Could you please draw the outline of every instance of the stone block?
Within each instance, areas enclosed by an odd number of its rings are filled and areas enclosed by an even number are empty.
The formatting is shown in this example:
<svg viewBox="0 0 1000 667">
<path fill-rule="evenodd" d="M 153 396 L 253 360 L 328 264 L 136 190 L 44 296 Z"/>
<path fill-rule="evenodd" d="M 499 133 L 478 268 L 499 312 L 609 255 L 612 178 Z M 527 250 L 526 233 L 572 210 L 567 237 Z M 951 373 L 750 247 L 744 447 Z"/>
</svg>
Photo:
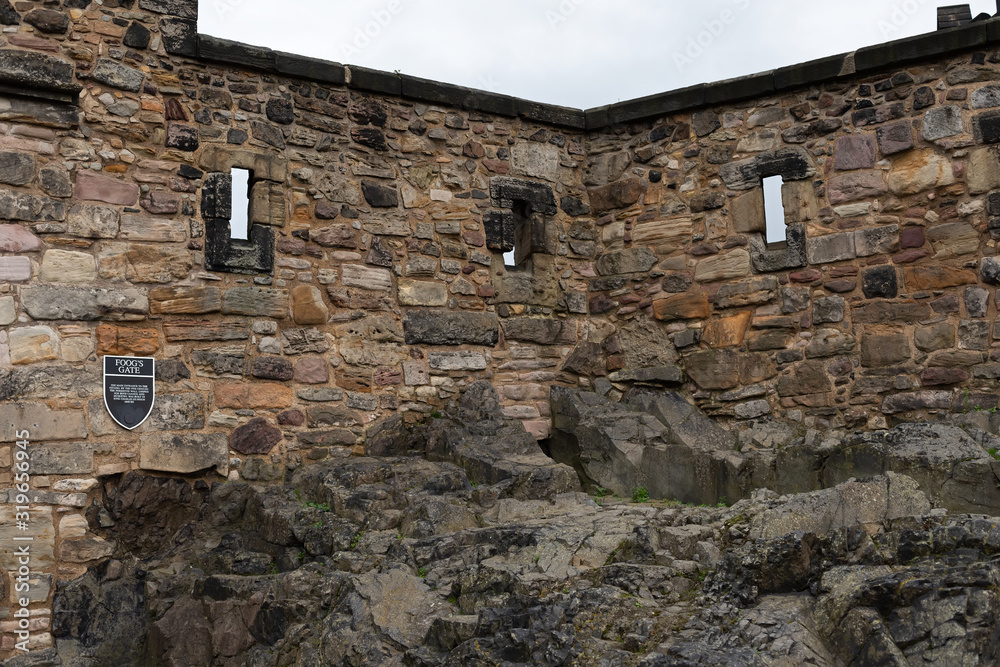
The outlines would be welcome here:
<svg viewBox="0 0 1000 667">
<path fill-rule="evenodd" d="M 253 377 L 271 380 L 282 381 L 287 381 L 292 379 L 294 374 L 294 368 L 291 361 L 280 357 L 268 356 L 261 356 L 254 359 L 251 369 L 251 373 Z"/>
<path fill-rule="evenodd" d="M 973 117 L 973 130 L 975 139 L 977 143 L 990 144 L 1000 143 L 1000 111 L 989 111 L 978 114 Z"/>
<path fill-rule="evenodd" d="M 55 222 L 65 220 L 67 213 L 66 204 L 61 201 L 43 196 L 30 194 L 4 188 L 0 188 L 0 218 L 10 221 L 43 222 Z"/>
<path fill-rule="evenodd" d="M 294 381 L 305 384 L 324 384 L 328 382 L 330 378 L 330 366 L 326 359 L 319 357 L 305 357 L 296 362 L 294 370 Z"/>
<path fill-rule="evenodd" d="M 32 276 L 32 262 L 28 257 L 20 256 L 8 256 L 1 259 L 0 264 L 0 281 L 5 282 L 25 282 L 30 280 Z"/>
<path fill-rule="evenodd" d="M 927 190 L 950 185 L 956 182 L 951 160 L 932 149 L 925 149 L 907 152 L 895 158 L 890 169 L 888 179 L 889 190 L 894 194 L 903 196 L 916 194 Z"/>
<path fill-rule="evenodd" d="M 32 327 L 21 327 L 10 330 L 8 342 L 11 363 L 15 365 L 30 364 L 59 358 L 59 338 L 55 331 L 47 326 L 34 326 Z"/>
<path fill-rule="evenodd" d="M 959 324 L 958 335 L 958 345 L 959 349 L 984 351 L 989 349 L 991 340 L 990 323 L 983 320 L 961 320 Z"/>
<path fill-rule="evenodd" d="M 857 258 L 854 232 L 845 232 L 847 233 L 833 234 L 807 239 L 806 244 L 807 259 L 810 264 L 825 264 Z"/>
<path fill-rule="evenodd" d="M 939 350 L 953 348 L 956 344 L 956 331 L 954 325 L 944 322 L 926 327 L 919 327 L 915 329 L 913 338 L 915 346 L 920 350 L 924 352 L 933 352 Z"/>
<path fill-rule="evenodd" d="M 633 243 L 654 246 L 661 250 L 665 248 L 678 248 L 690 241 L 692 232 L 692 223 L 690 217 L 675 218 L 636 222 L 633 234 Z"/>
<path fill-rule="evenodd" d="M 289 304 L 289 290 L 246 286 L 238 286 L 226 290 L 222 297 L 222 314 L 241 315 L 256 317 L 268 317 L 276 319 L 283 319 L 288 316 Z"/>
<path fill-rule="evenodd" d="M 923 122 L 923 138 L 928 141 L 933 141 L 962 134 L 964 130 L 963 125 L 963 117 L 961 107 L 954 105 L 947 105 L 929 109 L 924 115 Z"/>
<path fill-rule="evenodd" d="M 823 358 L 840 355 L 854 354 L 857 342 L 854 336 L 836 329 L 818 329 L 810 340 L 805 350 L 806 358 Z"/>
<path fill-rule="evenodd" d="M 265 455 L 270 453 L 277 444 L 284 439 L 281 430 L 272 425 L 267 419 L 258 417 L 233 430 L 229 439 L 229 447 L 242 455 Z"/>
<path fill-rule="evenodd" d="M 884 334 L 864 333 L 861 344 L 861 361 L 863 366 L 870 367 L 884 367 L 897 365 L 909 360 L 911 356 L 911 351 L 909 341 L 905 335 L 901 333 Z"/>
<path fill-rule="evenodd" d="M 255 181 L 251 187 L 249 210 L 249 219 L 251 224 L 260 224 L 281 227 L 285 226 L 287 215 L 287 199 L 284 187 L 280 184 L 267 181 Z"/>
<path fill-rule="evenodd" d="M 296 329 L 287 329 L 281 332 L 282 348 L 285 354 L 292 355 L 312 353 L 319 354 L 330 350 L 330 344 L 323 332 L 313 328 L 300 328 Z"/>
<path fill-rule="evenodd" d="M 856 171 L 832 177 L 828 180 L 828 196 L 830 203 L 834 205 L 877 197 L 886 194 L 888 190 L 881 171 Z"/>
<path fill-rule="evenodd" d="M 65 443 L 53 444 L 45 443 L 28 446 L 31 459 L 31 474 L 36 475 L 70 475 L 89 474 L 94 471 L 94 446 L 87 443 L 79 442 L 75 443 Z"/>
<path fill-rule="evenodd" d="M 503 326 L 505 339 L 536 343 L 544 345 L 565 344 L 575 344 L 577 336 L 575 323 L 564 320 L 546 318 L 524 317 L 518 317 L 505 320 Z"/>
<path fill-rule="evenodd" d="M 966 255 L 978 252 L 980 247 L 980 236 L 978 231 L 970 224 L 962 222 L 951 223 L 934 225 L 926 230 L 926 237 L 933 247 L 935 252 L 934 259 L 939 260 Z"/>
<path fill-rule="evenodd" d="M 131 241 L 164 242 L 178 243 L 186 242 L 188 237 L 186 225 L 180 221 L 132 215 L 125 215 L 121 219 L 119 236 L 122 240 Z"/>
<path fill-rule="evenodd" d="M 730 162 L 722 166 L 719 172 L 728 188 L 735 190 L 748 190 L 760 187 L 761 180 L 765 177 L 779 175 L 783 176 L 785 181 L 802 180 L 812 177 L 815 173 L 815 168 L 807 151 L 800 147 L 790 147 L 764 152 L 753 158 L 745 160 Z"/>
<path fill-rule="evenodd" d="M 68 233 L 85 238 L 102 239 L 109 239 L 117 237 L 119 233 L 119 223 L 120 215 L 118 209 L 110 206 L 92 205 L 76 205 L 71 208 L 66 220 Z"/>
<path fill-rule="evenodd" d="M 107 244 L 99 255 L 99 272 L 101 277 L 120 280 L 124 279 L 134 283 L 144 283 L 165 284 L 177 282 L 187 278 L 194 265 L 192 253 L 187 249 L 163 245 L 137 244 Z"/>
<path fill-rule="evenodd" d="M 739 353 L 729 348 L 725 349 L 695 352 L 684 357 L 683 362 L 684 369 L 688 376 L 701 388 L 707 390 L 723 390 L 735 388 L 740 381 Z"/>
<path fill-rule="evenodd" d="M 87 435 L 83 412 L 79 410 L 53 410 L 43 404 L 31 403 L 0 404 L 0 442 L 12 442 L 16 440 L 15 433 L 27 429 L 30 433 L 30 440 L 37 442 L 86 439 Z"/>
<path fill-rule="evenodd" d="M 690 319 L 707 319 L 711 313 L 711 308 L 706 294 L 701 292 L 678 294 L 664 299 L 660 299 L 653 302 L 654 317 L 658 320 L 667 321 Z"/>
<path fill-rule="evenodd" d="M 970 194 L 974 195 L 983 194 L 1000 187 L 1000 147 L 983 147 L 971 151 L 968 165 L 966 169 L 966 178 Z"/>
<path fill-rule="evenodd" d="M 961 269 L 938 265 L 923 265 L 925 266 L 908 267 L 903 269 L 904 281 L 907 289 L 916 291 L 925 290 L 941 290 L 946 288 L 972 284 L 978 281 L 975 270 Z"/>
<path fill-rule="evenodd" d="M 807 262 L 805 228 L 804 224 L 788 224 L 786 228 L 786 241 L 783 247 L 770 248 L 765 242 L 762 236 L 755 235 L 750 237 L 751 259 L 754 270 L 758 272 L 767 272 L 780 271 L 805 266 Z"/>
<path fill-rule="evenodd" d="M 215 392 L 215 406 L 222 408 L 245 409 L 286 408 L 291 406 L 292 400 L 292 391 L 290 387 L 271 383 L 221 383 L 216 385 Z"/>
<path fill-rule="evenodd" d="M 9 185 L 24 186 L 34 180 L 36 169 L 36 159 L 32 154 L 9 151 L 0 151 L 0 183 Z"/>
<path fill-rule="evenodd" d="M 880 126 L 876 132 L 879 149 L 884 156 L 888 156 L 903 152 L 910 150 L 914 147 L 914 143 L 911 125 L 909 120 L 898 121 Z"/>
<path fill-rule="evenodd" d="M 151 313 L 158 314 L 202 314 L 220 312 L 222 308 L 222 293 L 219 287 L 193 287 L 181 286 L 179 287 L 169 287 L 155 288 L 149 291 L 149 296 Z"/>
<path fill-rule="evenodd" d="M 210 271 L 244 274 L 272 274 L 274 267 L 275 228 L 263 225 L 250 225 L 248 232 L 249 240 L 233 240 L 229 220 L 209 219 L 205 225 L 205 268 Z"/>
<path fill-rule="evenodd" d="M 827 369 L 827 362 L 820 360 L 807 360 L 794 367 L 790 373 L 782 376 L 779 380 L 777 386 L 777 392 L 781 397 L 823 394 L 832 390 L 832 382 Z"/>
<path fill-rule="evenodd" d="M 443 283 L 413 280 L 400 279 L 398 287 L 398 302 L 404 306 L 444 306 L 448 299 L 447 286 Z"/>
<path fill-rule="evenodd" d="M 403 324 L 406 345 L 424 344 L 429 345 L 476 345 L 495 346 L 499 339 L 499 326 L 497 316 L 491 313 L 472 313 L 413 310 L 406 312 Z"/>
<path fill-rule="evenodd" d="M 772 276 L 757 277 L 746 280 L 727 283 L 722 286 L 717 293 L 714 302 L 716 307 L 720 309 L 758 305 L 768 303 L 777 297 L 779 284 L 777 278 Z"/>
<path fill-rule="evenodd" d="M 742 345 L 753 314 L 749 310 L 730 317 L 716 318 L 709 321 L 703 330 L 702 341 L 711 348 L 736 347 Z"/>
<path fill-rule="evenodd" d="M 608 276 L 635 273 L 648 273 L 656 264 L 659 258 L 647 247 L 638 247 L 602 255 L 595 261 L 595 267 L 598 273 L 603 276 Z"/>
<path fill-rule="evenodd" d="M 727 253 L 705 258 L 699 261 L 696 267 L 694 277 L 697 282 L 712 282 L 746 277 L 750 272 L 750 255 L 746 250 L 736 249 Z"/>
<path fill-rule="evenodd" d="M 946 410 L 951 407 L 953 395 L 951 391 L 923 391 L 911 393 L 897 394 L 886 396 L 883 400 L 881 409 L 883 413 L 891 415 L 921 410 Z"/>
<path fill-rule="evenodd" d="M 895 267 L 888 265 L 865 269 L 863 273 L 862 286 L 863 292 L 867 298 L 878 298 L 893 299 L 898 295 L 898 280 Z"/>
<path fill-rule="evenodd" d="M 895 225 L 882 226 L 855 231 L 855 249 L 858 257 L 866 257 L 894 252 L 899 249 L 900 241 L 899 227 Z"/>
<path fill-rule="evenodd" d="M 158 392 L 153 410 L 148 421 L 142 427 L 142 431 L 172 431 L 201 429 L 205 427 L 205 397 L 199 393 L 162 394 Z"/>
<path fill-rule="evenodd" d="M 763 188 L 756 188 L 743 194 L 738 195 L 730 201 L 730 216 L 732 220 L 734 233 L 764 233 L 766 229 L 766 220 L 764 210 Z"/>
<path fill-rule="evenodd" d="M 392 285 L 391 273 L 387 269 L 366 267 L 361 265 L 348 265 L 341 266 L 341 281 L 344 286 L 353 287 L 374 291 L 388 291 Z"/>
<path fill-rule="evenodd" d="M 0 251 L 11 253 L 32 252 L 41 249 L 42 244 L 40 239 L 22 226 L 17 224 L 0 224 Z"/>
<path fill-rule="evenodd" d="M 835 169 L 842 170 L 873 169 L 875 165 L 876 159 L 876 136 L 870 135 L 851 135 L 839 137 L 836 142 L 835 157 Z"/>
<path fill-rule="evenodd" d="M 815 299 L 813 303 L 813 321 L 815 324 L 830 323 L 836 323 L 844 320 L 845 312 L 845 302 L 844 298 L 836 296 Z"/>
<path fill-rule="evenodd" d="M 511 164 L 515 173 L 534 178 L 539 178 L 553 182 L 558 180 L 561 152 L 557 146 L 547 143 L 525 142 L 518 142 L 510 149 L 511 159 Z"/>
<path fill-rule="evenodd" d="M 90 283 L 96 280 L 97 274 L 97 266 L 94 257 L 88 253 L 50 249 L 43 256 L 40 273 L 40 278 L 43 282 L 58 283 Z"/>
<path fill-rule="evenodd" d="M 300 325 L 309 324 L 325 324 L 329 318 L 329 310 L 319 289 L 312 285 L 298 285 L 291 291 L 292 305 L 292 316 L 295 323 Z"/>
<path fill-rule="evenodd" d="M 45 507 L 35 507 L 32 512 L 29 535 L 34 539 L 30 542 L 31 570 L 36 572 L 54 567 L 55 528 L 51 508 Z M 19 565 L 15 547 L 18 543 L 15 538 L 24 537 L 26 533 L 18 528 L 15 505 L 0 506 L 0 541 L 4 546 L 0 551 L 0 570 L 4 573 L 17 572 Z"/>
<path fill-rule="evenodd" d="M 229 454 L 227 438 L 224 433 L 204 434 L 184 434 L 156 433 L 139 436 L 139 465 L 141 469 L 160 472 L 187 474 L 214 469 L 220 475 L 228 475 Z"/>
<path fill-rule="evenodd" d="M 478 371 L 487 369 L 487 361 L 483 354 L 476 352 L 458 351 L 460 352 L 441 352 L 428 354 L 428 363 L 431 369 L 439 371 Z"/>
</svg>

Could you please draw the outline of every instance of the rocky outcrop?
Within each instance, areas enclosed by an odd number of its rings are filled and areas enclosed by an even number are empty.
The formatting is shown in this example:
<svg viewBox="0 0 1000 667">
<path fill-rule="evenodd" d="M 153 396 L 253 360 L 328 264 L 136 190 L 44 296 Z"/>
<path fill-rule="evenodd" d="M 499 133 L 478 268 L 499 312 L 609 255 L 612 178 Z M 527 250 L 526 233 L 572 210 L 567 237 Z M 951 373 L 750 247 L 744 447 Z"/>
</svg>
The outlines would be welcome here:
<svg viewBox="0 0 1000 667">
<path fill-rule="evenodd" d="M 589 488 L 603 487 L 625 496 L 642 487 L 650 496 L 700 504 L 729 502 L 748 497 L 755 489 L 766 488 L 782 493 L 796 493 L 831 487 L 848 479 L 875 476 L 891 471 L 913 477 L 936 506 L 955 511 L 997 514 L 1000 510 L 1000 461 L 996 459 L 1000 438 L 979 426 L 996 430 L 996 424 L 979 424 L 970 419 L 935 424 L 905 423 L 888 430 L 854 434 L 805 432 L 801 436 L 786 425 L 759 421 L 733 435 L 700 412 L 679 393 L 633 389 L 619 402 L 590 392 L 554 387 L 552 391 L 553 436 L 547 445 L 553 458 L 573 466 Z"/>
</svg>

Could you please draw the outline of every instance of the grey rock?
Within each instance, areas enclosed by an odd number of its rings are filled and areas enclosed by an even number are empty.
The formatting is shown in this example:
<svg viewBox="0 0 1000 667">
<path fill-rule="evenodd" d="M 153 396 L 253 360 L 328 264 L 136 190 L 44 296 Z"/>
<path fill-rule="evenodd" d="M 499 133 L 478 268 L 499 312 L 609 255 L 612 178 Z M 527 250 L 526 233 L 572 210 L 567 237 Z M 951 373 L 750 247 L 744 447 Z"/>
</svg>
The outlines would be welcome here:
<svg viewBox="0 0 1000 667">
<path fill-rule="evenodd" d="M 113 290 L 107 289 L 41 286 L 24 287 L 21 292 L 22 305 L 31 317 L 38 320 L 81 320 L 88 321 L 100 319 L 123 320 L 144 319 L 149 311 L 148 298 L 144 292 L 136 289 Z"/>
<path fill-rule="evenodd" d="M 106 85 L 131 92 L 137 92 L 141 89 L 144 78 L 144 73 L 107 58 L 100 58 L 91 74 L 92 78 Z"/>
<path fill-rule="evenodd" d="M 478 345 L 495 346 L 499 339 L 499 325 L 496 315 L 489 313 L 456 313 L 421 310 L 409 310 L 402 321 L 406 344 L 411 345 L 421 344 L 438 345 Z"/>
</svg>

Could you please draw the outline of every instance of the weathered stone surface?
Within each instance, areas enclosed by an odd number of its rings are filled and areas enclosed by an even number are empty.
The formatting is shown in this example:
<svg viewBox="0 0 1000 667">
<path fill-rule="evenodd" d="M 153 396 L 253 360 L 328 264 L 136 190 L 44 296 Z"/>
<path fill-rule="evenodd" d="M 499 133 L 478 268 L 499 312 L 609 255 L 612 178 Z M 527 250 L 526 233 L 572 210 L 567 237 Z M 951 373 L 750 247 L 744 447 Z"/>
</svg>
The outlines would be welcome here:
<svg viewBox="0 0 1000 667">
<path fill-rule="evenodd" d="M 845 355 L 855 353 L 857 342 L 854 336 L 836 329 L 818 329 L 814 334 L 805 350 L 806 358 L 822 358 L 839 355 Z"/>
<path fill-rule="evenodd" d="M 81 200 L 100 201 L 116 205 L 133 206 L 137 203 L 139 195 L 139 185 L 107 176 L 100 175 L 89 171 L 82 171 L 77 174 L 75 189 L 76 197 Z"/>
<path fill-rule="evenodd" d="M 908 290 L 937 290 L 975 283 L 977 279 L 975 271 L 941 266 L 930 265 L 926 266 L 908 267 L 903 269 L 904 282 Z"/>
<path fill-rule="evenodd" d="M 19 186 L 27 185 L 35 178 L 36 162 L 34 155 L 10 151 L 0 151 L 0 183 Z"/>
<path fill-rule="evenodd" d="M 325 324 L 329 318 L 329 310 L 319 289 L 312 285 L 298 285 L 291 291 L 292 305 L 292 317 L 296 324 Z"/>
<path fill-rule="evenodd" d="M 199 393 L 162 394 L 157 392 L 155 404 L 149 419 L 141 428 L 145 431 L 172 431 L 201 429 L 205 427 L 205 397 Z"/>
<path fill-rule="evenodd" d="M 216 287 L 192 287 L 180 286 L 174 287 L 153 288 L 149 291 L 150 309 L 153 314 L 204 314 L 216 312 L 220 312 L 222 308 L 222 291 Z"/>
<path fill-rule="evenodd" d="M 855 231 L 855 249 L 858 257 L 868 257 L 873 255 L 894 252 L 899 249 L 900 239 L 899 228 L 896 224 Z"/>
<path fill-rule="evenodd" d="M 813 322 L 817 324 L 828 323 L 835 323 L 843 321 L 845 314 L 845 301 L 842 297 L 833 296 L 815 299 L 813 305 Z"/>
<path fill-rule="evenodd" d="M 66 220 L 69 233 L 83 238 L 106 239 L 115 238 L 119 232 L 119 221 L 120 215 L 118 209 L 110 206 L 88 205 L 75 205 L 70 210 Z"/>
<path fill-rule="evenodd" d="M 982 194 L 1000 187 L 1000 148 L 994 147 L 985 147 L 972 150 L 969 156 L 969 161 L 966 170 L 966 181 L 971 195 Z"/>
<path fill-rule="evenodd" d="M 278 443 L 282 441 L 283 436 L 280 430 L 269 423 L 267 419 L 258 417 L 251 420 L 233 431 L 229 439 L 229 447 L 241 454 L 248 455 L 268 455 Z"/>
<path fill-rule="evenodd" d="M 660 299 L 653 302 L 654 317 L 662 321 L 670 321 L 684 319 L 707 319 L 712 312 L 705 292 L 678 294 L 664 299 Z"/>
<path fill-rule="evenodd" d="M 897 122 L 886 124 L 879 127 L 876 132 L 879 149 L 883 156 L 888 156 L 907 151 L 914 147 L 913 136 L 911 126 L 909 121 L 904 120 Z"/>
<path fill-rule="evenodd" d="M 511 163 L 515 173 L 535 178 L 539 178 L 550 181 L 558 180 L 560 153 L 559 148 L 553 145 L 529 142 L 520 142 L 511 149 Z"/>
<path fill-rule="evenodd" d="M 759 188 L 739 195 L 732 199 L 730 203 L 730 211 L 735 233 L 762 233 L 766 231 L 766 220 L 764 210 L 763 188 Z"/>
<path fill-rule="evenodd" d="M 187 277 L 193 267 L 192 254 L 184 249 L 161 245 L 137 244 L 115 244 L 106 247 L 99 257 L 99 272 L 102 277 L 124 279 L 134 283 L 147 283 L 166 284 L 182 280 Z"/>
<path fill-rule="evenodd" d="M 595 263 L 595 267 L 600 275 L 607 276 L 634 273 L 647 273 L 657 262 L 659 258 L 648 248 L 641 247 L 605 254 L 599 257 Z"/>
<path fill-rule="evenodd" d="M 287 290 L 244 286 L 238 286 L 226 290 L 222 297 L 222 310 L 223 314 L 269 317 L 277 319 L 283 319 L 287 317 L 289 308 L 289 294 Z"/>
<path fill-rule="evenodd" d="M 835 169 L 840 170 L 872 169 L 875 165 L 876 157 L 876 140 L 874 135 L 856 135 L 838 138 L 835 150 Z"/>
<path fill-rule="evenodd" d="M 702 342 L 711 348 L 734 347 L 742 345 L 753 314 L 749 310 L 730 317 L 718 317 L 709 321 L 702 332 Z"/>
<path fill-rule="evenodd" d="M 142 329 L 121 327 L 113 325 L 101 324 L 96 328 L 97 346 L 97 354 L 147 356 L 151 356 L 159 350 L 159 335 L 157 329 Z"/>
<path fill-rule="evenodd" d="M 69 61 L 42 53 L 9 49 L 4 49 L 0 54 L 0 70 L 3 74 L 3 80 L 12 84 L 24 86 L 28 88 L 40 88 L 72 93 L 78 93 L 81 87 L 75 83 L 73 64 Z"/>
<path fill-rule="evenodd" d="M 59 359 L 59 338 L 55 331 L 47 326 L 35 326 L 33 327 L 21 327 L 10 330 L 8 343 L 11 363 L 15 365 L 36 363 L 42 361 Z"/>
<path fill-rule="evenodd" d="M 53 410 L 45 405 L 36 403 L 0 403 L 0 438 L 9 443 L 17 440 L 15 432 L 26 429 L 30 431 L 32 442 L 39 443 L 61 440 L 81 440 L 88 437 L 82 410 Z"/>
<path fill-rule="evenodd" d="M 399 205 L 398 191 L 375 181 L 368 181 L 362 181 L 362 191 L 366 201 L 373 207 L 382 208 L 395 208 Z"/>
<path fill-rule="evenodd" d="M 61 201 L 47 197 L 25 193 L 0 187 L 0 218 L 12 221 L 44 222 L 61 221 L 66 218 L 66 205 Z"/>
<path fill-rule="evenodd" d="M 927 241 L 930 241 L 935 251 L 934 259 L 945 259 L 977 252 L 979 250 L 980 240 L 979 234 L 973 226 L 967 223 L 949 223 L 932 226 L 926 232 Z"/>
<path fill-rule="evenodd" d="M 832 382 L 826 368 L 826 362 L 816 360 L 814 361 L 806 361 L 794 367 L 791 373 L 781 376 L 777 385 L 777 391 L 780 396 L 793 396 L 818 394 L 829 392 L 832 388 Z"/>
<path fill-rule="evenodd" d="M 43 282 L 60 283 L 91 283 L 97 278 L 97 266 L 93 255 L 80 252 L 52 249 L 45 252 L 41 265 L 40 278 Z"/>
<path fill-rule="evenodd" d="M 294 354 L 323 353 L 330 349 L 330 343 L 322 332 L 314 328 L 301 328 L 297 329 L 289 329 L 281 331 L 282 347 L 285 354 L 296 355 Z"/>
<path fill-rule="evenodd" d="M 7 282 L 24 282 L 30 280 L 32 276 L 32 263 L 29 257 L 20 256 L 22 257 L 4 257 L 4 261 L 0 262 L 0 280 Z"/>
<path fill-rule="evenodd" d="M 738 249 L 724 254 L 705 258 L 699 261 L 695 271 L 695 280 L 699 282 L 711 282 L 746 277 L 750 272 L 750 255 L 746 250 Z"/>
<path fill-rule="evenodd" d="M 41 248 L 41 243 L 40 239 L 22 226 L 15 224 L 2 224 L 0 227 L 0 251 L 12 253 L 30 252 L 35 251 Z"/>
<path fill-rule="evenodd" d="M 932 352 L 937 350 L 951 348 L 955 346 L 956 342 L 956 331 L 954 326 L 947 323 L 940 323 L 926 327 L 919 327 L 915 329 L 913 338 L 915 346 L 920 350 L 924 352 Z"/>
<path fill-rule="evenodd" d="M 948 105 L 930 109 L 924 114 L 923 127 L 923 138 L 928 141 L 933 141 L 961 134 L 964 130 L 963 125 L 962 111 L 961 107 L 954 105 Z"/>
<path fill-rule="evenodd" d="M 929 410 L 950 409 L 952 402 L 952 393 L 948 391 L 923 391 L 919 392 L 898 394 L 886 396 L 882 403 L 882 412 L 889 415 L 922 410 Z"/>
<path fill-rule="evenodd" d="M 138 92 L 141 88 L 144 78 L 144 73 L 107 58 L 100 58 L 91 74 L 92 78 L 106 85 L 131 92 Z"/>
<path fill-rule="evenodd" d="M 304 357 L 296 362 L 294 370 L 294 381 L 305 384 L 324 384 L 328 382 L 330 378 L 330 366 L 326 359 L 319 357 Z"/>
<path fill-rule="evenodd" d="M 807 239 L 806 244 L 807 257 L 810 264 L 821 264 L 830 263 L 857 258 L 857 253 L 855 243 L 855 235 L 852 231 L 847 233 L 833 234 Z"/>
<path fill-rule="evenodd" d="M 280 357 L 266 356 L 258 356 L 253 362 L 251 373 L 254 377 L 265 379 L 281 381 L 291 380 L 293 376 L 293 365 L 291 361 Z"/>
<path fill-rule="evenodd" d="M 864 294 L 868 298 L 880 298 L 891 299 L 896 297 L 898 293 L 898 280 L 895 267 L 890 265 L 882 266 L 865 269 L 862 275 L 862 286 Z"/>
<path fill-rule="evenodd" d="M 874 367 L 881 367 L 897 365 L 909 359 L 911 355 L 909 341 L 906 336 L 900 333 L 890 334 L 881 334 L 867 333 L 862 337 L 861 350 L 861 358 L 863 366 Z"/>
<path fill-rule="evenodd" d="M 485 356 L 477 352 L 437 352 L 428 355 L 428 363 L 431 369 L 442 371 L 474 371 L 485 370 L 487 367 L 487 362 Z"/>
<path fill-rule="evenodd" d="M 39 286 L 23 287 L 21 293 L 22 307 L 36 320 L 85 320 L 108 319 L 142 319 L 149 311 L 148 300 L 144 292 L 134 289 L 115 290 L 87 288 Z"/>
<path fill-rule="evenodd" d="M 292 400 L 292 391 L 290 387 L 271 383 L 218 383 L 215 389 L 215 403 L 217 407 L 239 409 L 287 408 L 291 406 Z"/>
<path fill-rule="evenodd" d="M 399 279 L 397 297 L 401 306 L 444 306 L 448 299 L 447 286 L 441 283 L 417 280 Z"/>
<path fill-rule="evenodd" d="M 551 345 L 560 343 L 572 344 L 576 342 L 576 328 L 574 324 L 565 320 L 530 317 L 519 317 L 504 320 L 503 324 L 504 336 L 507 340 L 515 340 L 535 343 L 545 345 Z"/>
<path fill-rule="evenodd" d="M 591 206 L 597 214 L 630 206 L 641 199 L 646 189 L 646 184 L 642 179 L 630 178 L 603 186 L 589 189 L 589 194 Z"/>
<path fill-rule="evenodd" d="M 141 469 L 162 472 L 189 474 L 214 468 L 220 475 L 228 472 L 229 455 L 226 435 L 221 433 L 211 434 L 184 434 L 156 433 L 139 436 L 139 465 Z"/>
<path fill-rule="evenodd" d="M 490 313 L 457 313 L 411 310 L 404 315 L 403 326 L 406 344 L 411 345 L 421 344 L 438 345 L 460 345 L 465 344 L 495 346 L 499 339 L 499 326 L 497 317 Z"/>
<path fill-rule="evenodd" d="M 889 192 L 881 171 L 859 171 L 831 177 L 828 182 L 828 196 L 831 203 L 835 205 L 883 195 Z"/>
<path fill-rule="evenodd" d="M 188 236 L 186 226 L 183 222 L 131 215 L 125 215 L 121 218 L 119 238 L 130 241 L 173 242 L 177 243 L 186 241 Z"/>
<path fill-rule="evenodd" d="M 786 181 L 802 180 L 815 175 L 815 168 L 808 153 L 800 147 L 791 147 L 764 152 L 751 159 L 727 163 L 719 171 L 728 188 L 735 190 L 747 190 L 759 187 L 762 178 L 775 175 L 782 175 Z"/>
<path fill-rule="evenodd" d="M 341 279 L 344 286 L 354 287 L 374 291 L 388 291 L 392 285 L 391 273 L 387 270 L 367 267 L 359 265 L 343 265 Z"/>
<path fill-rule="evenodd" d="M 728 283 L 722 286 L 717 293 L 715 299 L 715 306 L 720 309 L 765 304 L 777 298 L 777 291 L 779 286 L 777 278 L 768 276 Z"/>
<path fill-rule="evenodd" d="M 888 182 L 890 191 L 898 195 L 912 195 L 926 190 L 949 185 L 955 183 L 955 177 L 951 162 L 944 156 L 939 154 L 933 150 L 928 149 L 908 152 L 895 159 L 889 173 Z"/>
<path fill-rule="evenodd" d="M 684 369 L 687 374 L 700 388 L 708 390 L 718 390 L 731 389 L 737 386 L 740 380 L 739 364 L 736 352 L 730 349 L 722 349 L 710 351 L 696 352 L 688 355 L 683 358 Z"/>
</svg>

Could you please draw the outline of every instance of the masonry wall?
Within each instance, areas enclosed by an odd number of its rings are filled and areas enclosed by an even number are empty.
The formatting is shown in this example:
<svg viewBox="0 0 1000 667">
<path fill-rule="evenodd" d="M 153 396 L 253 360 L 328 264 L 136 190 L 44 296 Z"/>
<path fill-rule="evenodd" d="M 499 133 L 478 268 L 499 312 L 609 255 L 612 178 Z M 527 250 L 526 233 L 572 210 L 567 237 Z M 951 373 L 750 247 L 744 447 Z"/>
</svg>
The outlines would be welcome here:
<svg viewBox="0 0 1000 667">
<path fill-rule="evenodd" d="M 472 381 L 487 378 L 499 386 L 507 411 L 541 439 L 548 435 L 548 391 L 556 383 L 615 394 L 637 384 L 682 388 L 704 410 L 736 428 L 750 419 L 778 419 L 817 428 L 876 428 L 942 413 L 997 407 L 1000 329 L 996 329 L 1000 190 L 1000 57 L 982 48 L 866 75 L 846 75 L 737 102 L 647 114 L 639 120 L 587 126 L 582 113 L 292 57 L 196 36 L 196 4 L 180 0 L 145 0 L 43 9 L 0 4 L 0 326 L 0 483 L 10 504 L 0 505 L 0 546 L 9 572 L 17 527 L 12 473 L 19 431 L 30 431 L 33 558 L 32 646 L 47 646 L 53 581 L 74 578 L 115 551 L 94 532 L 114 519 L 92 505 L 105 486 L 134 470 L 217 481 L 280 482 L 289 471 L 323 458 L 363 454 L 364 437 L 390 416 L 426 420 Z M 149 421 L 131 433 L 110 421 L 102 399 L 101 355 L 155 356 L 158 398 Z M 234 166 L 252 171 L 250 243 L 229 239 L 229 176 Z M 761 177 L 784 176 L 787 244 L 765 243 Z M 15 579 L 0 582 L 2 649 L 14 648 Z M 531 254 L 518 268 L 505 268 L 503 254 L 517 243 Z"/>
</svg>

